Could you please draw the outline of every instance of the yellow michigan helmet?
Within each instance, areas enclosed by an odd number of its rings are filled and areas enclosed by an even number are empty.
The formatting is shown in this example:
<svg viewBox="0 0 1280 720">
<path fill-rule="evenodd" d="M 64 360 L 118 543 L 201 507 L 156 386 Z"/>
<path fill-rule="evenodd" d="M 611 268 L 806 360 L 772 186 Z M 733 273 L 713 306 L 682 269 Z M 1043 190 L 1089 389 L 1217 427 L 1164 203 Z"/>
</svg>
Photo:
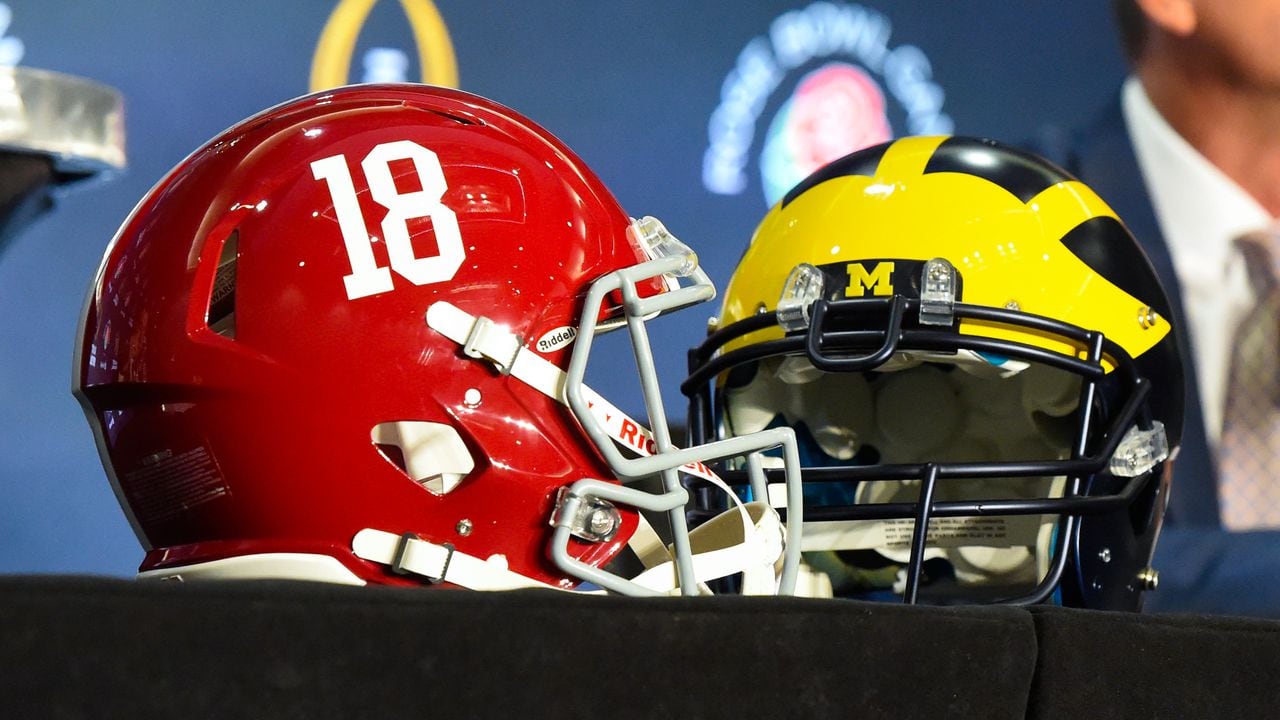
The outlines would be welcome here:
<svg viewBox="0 0 1280 720">
<path fill-rule="evenodd" d="M 1137 609 L 1156 576 L 1150 564 L 1168 493 L 1168 464 L 1181 435 L 1183 374 L 1166 294 L 1138 244 L 1112 210 L 1091 189 L 1040 157 L 992 141 L 960 137 L 908 137 L 853 153 L 816 171 L 767 212 L 733 275 L 707 341 L 690 352 L 690 374 L 681 388 L 690 398 L 689 432 L 696 443 L 773 427 L 792 427 L 800 440 L 804 482 L 804 545 L 808 593 L 919 602 L 1050 602 L 1083 607 Z M 740 467 L 723 470 L 744 496 L 787 505 L 771 481 L 752 485 Z M 709 499 L 698 501 L 693 517 L 715 509 Z"/>
</svg>

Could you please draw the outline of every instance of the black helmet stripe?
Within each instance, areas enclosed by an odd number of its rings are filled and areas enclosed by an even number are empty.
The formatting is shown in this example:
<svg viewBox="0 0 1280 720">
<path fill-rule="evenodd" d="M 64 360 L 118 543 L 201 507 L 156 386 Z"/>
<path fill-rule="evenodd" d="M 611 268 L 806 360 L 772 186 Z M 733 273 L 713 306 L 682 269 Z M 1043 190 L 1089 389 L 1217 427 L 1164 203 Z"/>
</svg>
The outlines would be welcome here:
<svg viewBox="0 0 1280 720">
<path fill-rule="evenodd" d="M 1033 154 L 988 140 L 962 137 L 951 137 L 940 144 L 925 167 L 924 173 L 958 172 L 984 179 L 1008 191 L 1025 203 L 1046 189 L 1058 183 L 1073 179 L 1066 172 Z M 987 161 L 998 159 L 996 163 L 974 161 L 975 156 Z"/>
<path fill-rule="evenodd" d="M 882 157 L 892 143 L 886 143 L 881 145 L 859 151 L 835 160 L 813 173 L 789 191 L 781 201 L 781 206 L 785 207 L 810 188 L 829 180 L 846 176 L 874 176 L 876 170 Z"/>
<path fill-rule="evenodd" d="M 958 172 L 984 179 L 1003 188 L 1025 203 L 1052 185 L 1072 179 L 1065 171 L 1033 154 L 983 139 L 951 136 L 940 144 L 926 166 L 924 173 Z M 842 157 L 821 168 L 789 191 L 780 204 L 785 207 L 810 188 L 832 179 L 847 176 L 873 176 L 884 154 L 892 143 L 887 143 Z M 979 150 L 978 156 L 989 159 L 995 155 L 990 150 L 1000 147 L 1000 164 L 974 163 L 971 151 Z"/>
</svg>

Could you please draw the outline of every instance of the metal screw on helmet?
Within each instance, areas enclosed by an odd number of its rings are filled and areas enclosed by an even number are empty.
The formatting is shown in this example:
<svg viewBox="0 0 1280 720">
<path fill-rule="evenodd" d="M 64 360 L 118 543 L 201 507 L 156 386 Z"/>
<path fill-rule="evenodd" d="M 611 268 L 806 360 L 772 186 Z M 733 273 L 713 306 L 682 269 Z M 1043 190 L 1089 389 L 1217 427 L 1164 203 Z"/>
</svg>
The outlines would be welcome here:
<svg viewBox="0 0 1280 720">
<path fill-rule="evenodd" d="M 1160 316 L 1149 306 L 1144 306 L 1139 309 L 1138 318 L 1139 325 L 1144 329 L 1149 329 L 1156 326 Z"/>
<path fill-rule="evenodd" d="M 460 535 L 464 536 L 468 536 L 472 533 L 473 527 L 473 522 L 465 518 L 458 521 L 455 527 L 456 532 Z"/>
<path fill-rule="evenodd" d="M 1099 551 L 1098 556 L 1100 560 L 1104 563 L 1110 563 L 1111 559 L 1111 552 L 1109 548 L 1104 548 Z"/>
<path fill-rule="evenodd" d="M 587 523 L 591 533 L 602 537 L 611 536 L 615 530 L 619 518 L 613 508 L 598 507 L 591 512 Z"/>
<path fill-rule="evenodd" d="M 479 390 L 475 388 L 469 388 L 464 392 L 463 403 L 464 406 L 470 408 L 476 408 L 482 403 L 482 396 Z"/>
<path fill-rule="evenodd" d="M 1146 591 L 1152 591 L 1158 589 L 1159 577 L 1159 573 L 1155 568 L 1147 567 L 1140 571 L 1137 577 L 1140 589 Z"/>
</svg>

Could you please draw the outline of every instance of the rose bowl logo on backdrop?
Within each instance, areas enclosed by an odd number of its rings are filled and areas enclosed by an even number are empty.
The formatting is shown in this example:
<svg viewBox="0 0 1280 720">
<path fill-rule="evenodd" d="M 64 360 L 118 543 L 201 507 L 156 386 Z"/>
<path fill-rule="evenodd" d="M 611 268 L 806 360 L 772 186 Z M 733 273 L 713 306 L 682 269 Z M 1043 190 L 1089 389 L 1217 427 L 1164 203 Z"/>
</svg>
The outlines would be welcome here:
<svg viewBox="0 0 1280 720">
<path fill-rule="evenodd" d="M 774 19 L 766 35 L 755 37 L 743 48 L 721 88 L 721 99 L 708 123 L 709 144 L 703 158 L 703 184 L 712 193 L 731 195 L 743 193 L 750 183 L 750 160 L 756 151 L 763 193 L 770 206 L 815 169 L 847 153 L 894 138 L 896 126 L 902 134 L 951 134 L 955 124 L 943 110 L 944 91 L 932 80 L 932 66 L 923 51 L 912 45 L 890 46 L 891 25 L 885 14 L 859 5 L 817 1 L 802 9 L 789 11 Z"/>
</svg>

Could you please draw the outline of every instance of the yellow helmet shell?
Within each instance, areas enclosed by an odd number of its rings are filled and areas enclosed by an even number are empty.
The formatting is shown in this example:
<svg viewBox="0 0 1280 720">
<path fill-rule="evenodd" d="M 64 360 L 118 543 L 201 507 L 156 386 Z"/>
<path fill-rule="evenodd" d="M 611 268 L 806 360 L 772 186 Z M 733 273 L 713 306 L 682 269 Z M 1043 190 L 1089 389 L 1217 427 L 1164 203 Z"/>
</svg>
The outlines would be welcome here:
<svg viewBox="0 0 1280 720">
<path fill-rule="evenodd" d="M 906 270 L 934 258 L 945 258 L 958 270 L 961 280 L 960 302 L 1036 314 L 1102 333 L 1136 359 L 1170 333 L 1170 324 L 1151 308 L 1165 305 L 1162 297 L 1135 297 L 1082 259 L 1102 244 L 1137 246 L 1111 209 L 1091 189 L 1036 156 L 969 138 L 909 137 L 851 155 L 822 169 L 795 188 L 765 215 L 726 290 L 719 325 L 723 327 L 758 313 L 775 311 L 788 274 L 801 262 L 822 268 L 829 284 L 822 295 L 831 300 L 901 293 L 912 279 Z M 966 319 L 959 322 L 958 332 L 1020 342 L 1078 358 L 1085 351 L 1064 338 L 1023 327 Z M 730 341 L 724 351 L 783 336 L 776 326 Z M 1072 238 L 1088 229 L 1088 247 L 1073 247 Z"/>
</svg>

